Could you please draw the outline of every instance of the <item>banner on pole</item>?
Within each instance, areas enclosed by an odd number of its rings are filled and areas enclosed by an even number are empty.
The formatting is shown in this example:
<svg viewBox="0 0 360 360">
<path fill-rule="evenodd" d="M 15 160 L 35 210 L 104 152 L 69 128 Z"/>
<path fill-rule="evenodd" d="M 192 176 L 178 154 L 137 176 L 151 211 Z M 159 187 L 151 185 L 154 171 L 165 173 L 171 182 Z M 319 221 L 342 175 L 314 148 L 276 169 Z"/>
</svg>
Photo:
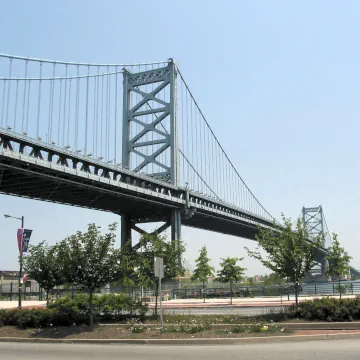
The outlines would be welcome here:
<svg viewBox="0 0 360 360">
<path fill-rule="evenodd" d="M 32 230 L 19 228 L 17 232 L 17 234 L 18 246 L 20 254 L 27 252 L 28 252 L 28 248 L 30 239 L 31 238 Z"/>
<path fill-rule="evenodd" d="M 22 249 L 23 253 L 26 252 L 28 252 L 29 242 L 31 237 L 32 231 L 33 230 L 25 229 L 24 228 L 22 244 Z"/>
<path fill-rule="evenodd" d="M 21 255 L 22 252 L 22 247 L 23 237 L 24 229 L 20 228 L 19 228 L 17 232 L 17 233 L 18 248 Z"/>
</svg>

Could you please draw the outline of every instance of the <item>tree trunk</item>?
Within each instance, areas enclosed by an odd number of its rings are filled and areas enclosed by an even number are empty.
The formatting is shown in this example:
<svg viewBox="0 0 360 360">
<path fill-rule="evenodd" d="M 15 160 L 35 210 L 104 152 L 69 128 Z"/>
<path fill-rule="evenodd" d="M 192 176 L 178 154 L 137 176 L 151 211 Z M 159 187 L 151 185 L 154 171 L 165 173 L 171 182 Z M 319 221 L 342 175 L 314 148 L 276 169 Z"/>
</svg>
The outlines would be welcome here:
<svg viewBox="0 0 360 360">
<path fill-rule="evenodd" d="M 156 299 L 155 304 L 155 315 L 157 318 L 157 312 L 158 314 L 157 310 L 158 298 L 159 285 L 157 281 L 156 284 L 156 288 L 155 295 Z"/>
<path fill-rule="evenodd" d="M 231 304 L 232 306 L 232 284 L 230 281 L 230 292 Z"/>
<path fill-rule="evenodd" d="M 205 304 L 205 290 L 204 292 L 205 286 L 205 282 L 203 282 L 203 301 Z"/>
<path fill-rule="evenodd" d="M 48 307 L 49 301 L 49 292 L 47 289 L 46 294 L 46 303 Z"/>
<path fill-rule="evenodd" d="M 91 328 L 93 325 L 93 289 L 89 289 L 90 300 L 89 303 L 90 307 L 89 312 L 89 324 Z"/>
<path fill-rule="evenodd" d="M 296 307 L 298 307 L 298 284 L 299 283 L 295 282 L 295 297 Z"/>
<path fill-rule="evenodd" d="M 339 288 L 340 300 L 342 297 L 342 293 L 341 284 L 340 275 L 338 278 Z"/>
</svg>

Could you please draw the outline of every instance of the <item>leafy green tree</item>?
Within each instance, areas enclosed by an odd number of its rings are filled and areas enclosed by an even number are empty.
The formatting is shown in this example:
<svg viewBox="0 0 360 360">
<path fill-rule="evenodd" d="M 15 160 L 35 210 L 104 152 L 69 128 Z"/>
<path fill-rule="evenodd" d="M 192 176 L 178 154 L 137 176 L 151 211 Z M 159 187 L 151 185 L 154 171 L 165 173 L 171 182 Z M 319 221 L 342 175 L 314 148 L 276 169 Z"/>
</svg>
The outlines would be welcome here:
<svg viewBox="0 0 360 360">
<path fill-rule="evenodd" d="M 308 240 L 309 238 L 306 229 L 302 220 L 298 219 L 295 230 L 293 229 L 291 219 L 286 218 L 282 214 L 283 225 L 281 226 L 274 223 L 275 230 L 265 227 L 261 227 L 256 237 L 258 243 L 258 247 L 254 252 L 246 248 L 249 256 L 258 260 L 265 266 L 282 278 L 287 279 L 295 284 L 295 291 L 296 305 L 298 305 L 298 284 L 304 279 L 306 275 L 313 267 L 316 263 L 315 258 L 317 248 L 322 247 L 322 241 L 321 237 L 312 239 L 310 243 Z M 260 249 L 266 253 L 260 252 Z"/>
<path fill-rule="evenodd" d="M 231 305 L 232 303 L 232 299 L 233 295 L 232 290 L 232 284 L 238 282 L 242 277 L 246 268 L 242 268 L 242 267 L 237 265 L 237 262 L 243 260 L 243 258 L 231 258 L 229 257 L 221 260 L 223 261 L 220 264 L 221 268 L 222 269 L 217 272 L 217 279 L 222 283 L 229 283 L 230 285 L 230 289 Z"/>
<path fill-rule="evenodd" d="M 30 246 L 28 255 L 24 259 L 24 268 L 29 277 L 38 282 L 41 287 L 45 290 L 47 303 L 48 303 L 50 291 L 56 286 L 63 284 L 65 281 L 63 274 L 58 267 L 59 259 L 59 250 L 58 246 L 48 246 L 44 240 L 37 245 Z"/>
<path fill-rule="evenodd" d="M 341 298 L 342 289 L 341 286 L 341 276 L 342 276 L 349 272 L 350 268 L 349 263 L 352 258 L 346 254 L 344 248 L 341 247 L 338 239 L 337 238 L 337 234 L 333 234 L 332 246 L 328 248 L 328 253 L 325 260 L 328 260 L 328 264 L 327 275 L 333 277 L 334 275 L 337 277 L 339 284 L 339 293 Z"/>
<path fill-rule="evenodd" d="M 205 282 L 207 282 L 208 277 L 213 276 L 214 276 L 214 273 L 215 269 L 210 264 L 211 259 L 208 256 L 206 246 L 205 246 L 201 248 L 199 257 L 195 260 L 196 263 L 195 268 L 191 277 L 192 282 L 193 281 L 199 281 L 202 283 L 203 287 L 203 301 L 205 304 Z"/>
<path fill-rule="evenodd" d="M 88 290 L 90 299 L 89 324 L 93 327 L 93 294 L 96 288 L 100 287 L 119 277 L 120 259 L 119 251 L 114 248 L 116 224 L 109 225 L 107 234 L 102 234 L 100 227 L 89 223 L 87 232 L 78 232 L 62 241 L 59 245 L 62 256 L 62 267 L 64 274 L 72 284 L 85 286 Z"/>
<path fill-rule="evenodd" d="M 129 263 L 133 262 L 133 272 L 136 284 L 145 287 L 155 287 L 155 315 L 157 315 L 157 306 L 159 293 L 158 282 L 158 278 L 155 277 L 154 268 L 154 257 L 162 257 L 164 264 L 164 280 L 169 280 L 174 279 L 179 276 L 183 276 L 185 272 L 183 264 L 183 255 L 185 251 L 185 244 L 181 241 L 175 240 L 167 241 L 165 236 L 157 234 L 147 234 L 145 233 L 141 235 L 138 248 L 142 248 L 142 251 L 137 251 L 131 254 L 132 260 L 129 260 Z"/>
<path fill-rule="evenodd" d="M 285 283 L 285 280 L 279 276 L 279 275 L 275 273 L 272 273 L 268 275 L 265 275 L 262 277 L 264 286 L 265 285 L 280 285 Z"/>
</svg>

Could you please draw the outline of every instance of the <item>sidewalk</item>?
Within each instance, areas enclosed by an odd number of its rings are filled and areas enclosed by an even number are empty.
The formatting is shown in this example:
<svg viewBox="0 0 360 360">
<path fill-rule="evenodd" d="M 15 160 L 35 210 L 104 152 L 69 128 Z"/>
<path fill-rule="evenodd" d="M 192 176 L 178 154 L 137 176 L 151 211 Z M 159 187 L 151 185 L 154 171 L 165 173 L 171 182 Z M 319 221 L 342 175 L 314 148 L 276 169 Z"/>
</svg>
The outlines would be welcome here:
<svg viewBox="0 0 360 360">
<path fill-rule="evenodd" d="M 174 300 L 162 301 L 162 306 L 167 309 L 184 308 L 230 307 L 270 307 L 289 306 L 295 304 L 295 296 L 289 296 L 289 301 L 287 296 L 281 297 L 283 298 L 278 297 L 246 298 L 233 298 L 232 305 L 230 303 L 230 298 L 220 299 L 206 299 L 205 304 L 202 299 L 178 299 Z M 306 296 L 304 297 L 299 297 L 299 302 L 321 298 L 323 296 Z M 155 298 L 153 297 L 152 301 L 147 303 L 150 309 L 155 307 Z M 354 295 L 349 295 L 348 296 L 344 296 L 341 298 L 354 298 Z"/>
</svg>

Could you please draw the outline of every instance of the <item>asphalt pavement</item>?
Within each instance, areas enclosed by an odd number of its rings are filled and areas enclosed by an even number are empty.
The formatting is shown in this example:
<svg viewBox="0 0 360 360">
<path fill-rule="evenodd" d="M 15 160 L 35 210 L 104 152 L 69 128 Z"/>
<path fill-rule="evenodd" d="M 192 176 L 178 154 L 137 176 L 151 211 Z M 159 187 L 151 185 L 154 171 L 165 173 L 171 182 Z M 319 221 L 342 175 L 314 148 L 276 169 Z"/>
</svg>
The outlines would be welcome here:
<svg viewBox="0 0 360 360">
<path fill-rule="evenodd" d="M 331 360 L 359 360 L 360 346 L 360 339 L 350 339 L 348 340 L 329 340 L 302 342 L 281 342 L 264 344 L 230 345 L 173 346 L 137 345 L 91 345 L 69 344 L 36 344 L 14 343 L 0 343 L 0 358 L 6 360 L 49 360 L 90 360 L 95 359 L 108 360 L 159 360 L 163 359 L 170 360 L 190 359 L 223 360 L 233 359 L 256 360 Z"/>
</svg>

